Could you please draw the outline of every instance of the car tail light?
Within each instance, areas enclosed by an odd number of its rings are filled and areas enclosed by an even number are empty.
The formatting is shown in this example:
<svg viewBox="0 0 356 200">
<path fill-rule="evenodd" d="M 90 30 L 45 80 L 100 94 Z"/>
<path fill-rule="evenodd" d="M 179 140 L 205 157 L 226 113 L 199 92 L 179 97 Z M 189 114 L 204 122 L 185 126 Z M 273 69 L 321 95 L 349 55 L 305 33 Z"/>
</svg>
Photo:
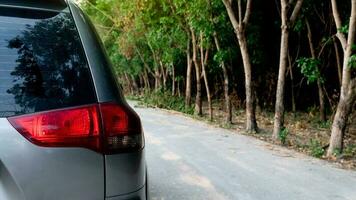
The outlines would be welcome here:
<svg viewBox="0 0 356 200">
<path fill-rule="evenodd" d="M 142 149 L 144 141 L 143 140 L 142 129 L 140 120 L 136 113 L 126 106 L 118 106 L 113 103 L 107 103 L 105 104 L 101 104 L 100 106 L 102 121 L 104 137 L 103 145 L 103 149 L 104 153 L 108 154 L 117 152 L 137 150 Z"/>
<path fill-rule="evenodd" d="M 143 147 L 143 138 L 140 120 L 138 116 L 131 109 L 126 106 L 122 106 L 112 103 L 103 103 L 105 104 L 92 105 L 73 108 L 50 111 L 8 118 L 9 122 L 13 125 L 15 129 L 31 142 L 37 145 L 45 147 L 82 147 L 91 149 L 101 153 L 108 154 L 138 150 Z"/>
</svg>

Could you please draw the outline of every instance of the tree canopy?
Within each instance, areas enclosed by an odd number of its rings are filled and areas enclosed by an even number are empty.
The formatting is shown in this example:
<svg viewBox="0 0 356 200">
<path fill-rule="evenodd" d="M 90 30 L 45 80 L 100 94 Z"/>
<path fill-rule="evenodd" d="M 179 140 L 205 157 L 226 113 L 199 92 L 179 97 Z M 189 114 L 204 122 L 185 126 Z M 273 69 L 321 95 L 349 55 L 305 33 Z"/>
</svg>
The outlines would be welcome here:
<svg viewBox="0 0 356 200">
<path fill-rule="evenodd" d="M 246 131 L 258 132 L 257 121 L 255 115 L 256 110 L 272 111 L 275 107 L 274 136 L 276 141 L 286 128 L 284 121 L 284 112 L 306 112 L 312 107 L 319 107 L 320 121 L 338 121 L 343 138 L 347 121 L 355 108 L 355 98 L 356 62 L 354 34 L 355 30 L 355 0 L 350 0 L 337 5 L 335 0 L 326 1 L 318 0 L 267 1 L 263 0 L 138 0 L 84 0 L 81 5 L 93 20 L 101 36 L 116 70 L 119 79 L 128 93 L 170 91 L 170 96 L 185 97 L 185 108 L 192 107 L 191 99 L 195 99 L 195 113 L 201 116 L 204 102 L 208 103 L 210 120 L 213 119 L 213 101 L 222 102 L 226 116 L 226 123 L 231 123 L 231 109 L 246 108 Z M 343 146 L 337 145 L 334 150 Z"/>
</svg>

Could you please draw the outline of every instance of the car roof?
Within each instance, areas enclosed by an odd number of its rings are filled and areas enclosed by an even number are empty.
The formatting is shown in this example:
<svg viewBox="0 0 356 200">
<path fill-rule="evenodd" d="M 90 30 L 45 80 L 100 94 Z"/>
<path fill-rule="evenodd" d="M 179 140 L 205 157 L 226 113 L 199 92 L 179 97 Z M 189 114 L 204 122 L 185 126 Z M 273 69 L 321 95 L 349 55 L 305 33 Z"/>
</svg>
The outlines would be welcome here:
<svg viewBox="0 0 356 200">
<path fill-rule="evenodd" d="M 24 8 L 30 9 L 45 10 L 59 11 L 61 12 L 67 10 L 67 5 L 66 0 L 0 0 L 0 7 L 5 7 Z"/>
</svg>

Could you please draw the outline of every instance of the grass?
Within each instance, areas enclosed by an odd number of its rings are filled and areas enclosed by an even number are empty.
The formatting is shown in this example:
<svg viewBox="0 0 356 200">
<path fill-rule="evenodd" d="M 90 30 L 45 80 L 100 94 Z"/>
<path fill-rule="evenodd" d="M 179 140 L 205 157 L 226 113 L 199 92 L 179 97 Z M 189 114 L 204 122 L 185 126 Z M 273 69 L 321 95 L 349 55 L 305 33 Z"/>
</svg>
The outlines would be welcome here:
<svg viewBox="0 0 356 200">
<path fill-rule="evenodd" d="M 280 140 L 283 146 L 284 144 L 285 146 L 287 139 L 288 134 L 289 136 L 289 131 L 288 129 L 284 127 L 279 133 L 279 135 L 278 135 Z"/>
<path fill-rule="evenodd" d="M 356 155 L 356 144 L 353 144 L 346 146 L 343 152 L 343 156 L 346 157 L 355 157 Z"/>
<path fill-rule="evenodd" d="M 187 114 L 192 115 L 194 114 L 194 108 L 191 106 L 185 106 L 185 100 L 183 97 L 179 97 L 173 96 L 168 92 L 160 91 L 157 91 L 153 92 L 146 92 L 142 95 L 138 97 L 130 97 L 128 98 L 133 100 L 137 100 L 141 103 L 139 104 L 150 107 L 154 107 L 166 109 L 173 110 Z"/>
<path fill-rule="evenodd" d="M 317 140 L 313 139 L 310 139 L 309 145 L 310 153 L 313 157 L 321 158 L 324 155 L 325 151 L 322 146 L 321 142 Z"/>
</svg>

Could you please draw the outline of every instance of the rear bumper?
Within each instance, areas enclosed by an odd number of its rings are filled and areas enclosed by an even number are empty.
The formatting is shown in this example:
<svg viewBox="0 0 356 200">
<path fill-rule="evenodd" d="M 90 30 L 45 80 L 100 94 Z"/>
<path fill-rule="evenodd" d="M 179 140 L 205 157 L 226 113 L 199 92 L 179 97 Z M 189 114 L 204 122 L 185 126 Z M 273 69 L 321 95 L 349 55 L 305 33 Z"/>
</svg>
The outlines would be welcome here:
<svg viewBox="0 0 356 200">
<path fill-rule="evenodd" d="M 105 155 L 105 169 L 106 193 L 106 197 L 112 197 L 119 196 L 131 193 L 139 190 L 145 185 L 146 181 L 146 170 L 145 151 L 144 149 L 138 152 L 109 155 Z"/>
<path fill-rule="evenodd" d="M 147 190 L 147 184 L 137 191 L 127 194 L 116 196 L 110 197 L 106 197 L 106 199 L 104 200 L 148 200 L 147 195 L 146 188 Z"/>
</svg>

